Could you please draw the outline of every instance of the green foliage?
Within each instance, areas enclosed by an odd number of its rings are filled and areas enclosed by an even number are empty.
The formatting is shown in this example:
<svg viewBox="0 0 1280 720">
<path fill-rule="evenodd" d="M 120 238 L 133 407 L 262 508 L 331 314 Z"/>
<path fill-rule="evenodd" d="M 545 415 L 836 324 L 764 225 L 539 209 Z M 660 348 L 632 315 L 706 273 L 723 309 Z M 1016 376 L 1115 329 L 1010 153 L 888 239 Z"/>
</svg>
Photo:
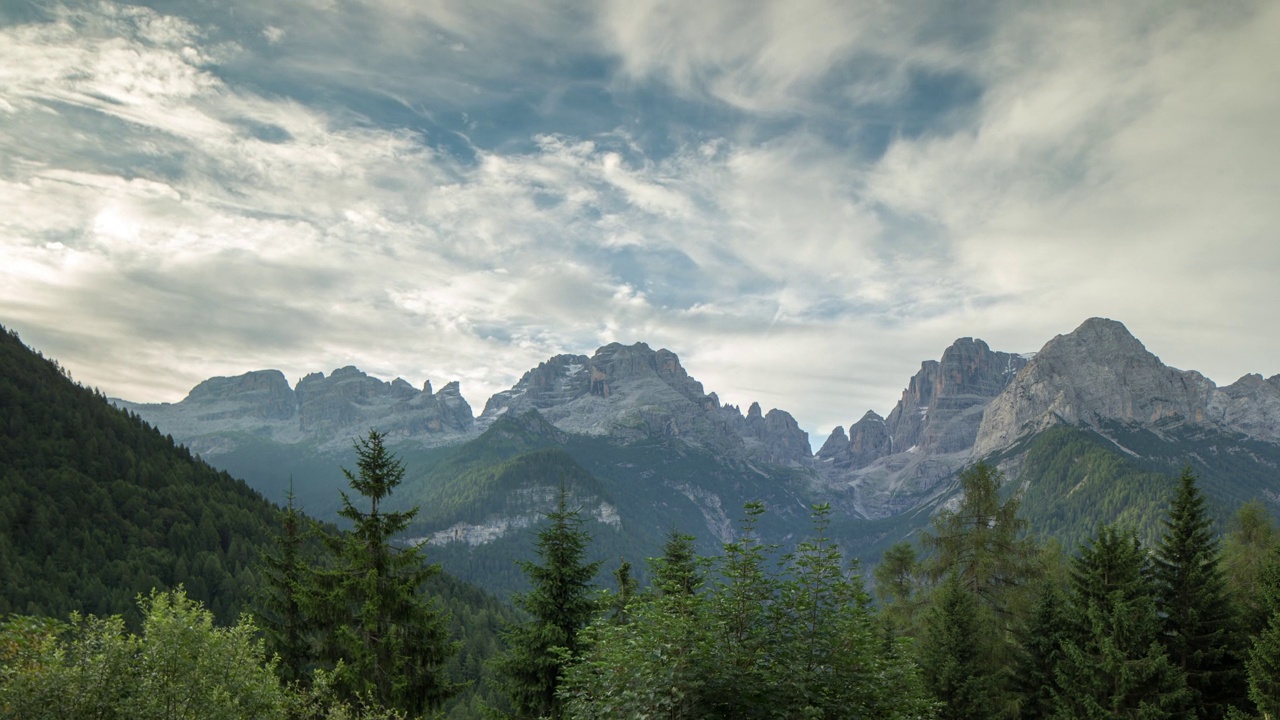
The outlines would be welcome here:
<svg viewBox="0 0 1280 720">
<path fill-rule="evenodd" d="M 1038 574 L 1035 542 L 1026 537 L 1027 522 L 1018 515 L 1020 499 L 1016 494 L 1002 501 L 1000 496 L 1003 474 L 991 465 L 980 462 L 960 473 L 960 485 L 963 495 L 957 510 L 944 509 L 935 515 L 932 530 L 921 535 L 923 544 L 934 552 L 927 565 L 928 572 L 935 579 L 954 575 L 965 591 L 973 595 L 1001 621 L 1010 616 L 1015 594 Z"/>
<path fill-rule="evenodd" d="M 1136 535 L 1106 525 L 1073 563 L 1069 632 L 1061 645 L 1062 658 L 1058 666 L 1058 687 L 1055 692 L 1056 718 L 1172 718 L 1189 698 L 1184 675 L 1169 659 L 1160 643 L 1161 623 L 1157 610 L 1149 563 Z"/>
<path fill-rule="evenodd" d="M 334 676 L 336 686 L 350 699 L 366 698 L 381 706 L 400 709 L 415 715 L 438 705 L 458 690 L 444 675 L 441 667 L 459 647 L 448 638 L 447 621 L 433 600 L 422 594 L 424 584 L 439 571 L 439 566 L 427 565 L 417 547 L 395 548 L 391 541 L 406 529 L 414 512 L 386 512 L 382 505 L 403 479 L 404 467 L 385 447 L 383 434 L 373 430 L 356 444 L 358 474 L 343 469 L 352 487 L 368 504 L 368 511 L 357 508 L 344 492 L 342 516 L 353 524 L 350 531 L 325 538 L 332 556 L 332 566 L 317 571 L 310 589 L 309 610 L 320 626 L 321 659 L 337 664 Z"/>
<path fill-rule="evenodd" d="M 653 561 L 656 585 L 629 606 L 630 623 L 598 622 L 585 631 L 590 650 L 568 672 L 561 693 L 571 718 L 659 717 L 664 718 L 762 718 L 929 717 L 933 707 L 917 673 L 898 642 L 883 642 L 859 577 L 844 568 L 843 555 L 827 535 L 829 507 L 814 508 L 815 536 L 784 557 L 777 573 L 769 572 L 770 549 L 754 535 L 763 507 L 749 503 L 739 539 L 724 545 L 725 554 L 716 561 L 718 580 L 702 589 L 698 560 L 689 555 L 690 538 L 672 534 L 663 557 Z"/>
<path fill-rule="evenodd" d="M 1256 636 L 1249 651 L 1246 664 L 1250 698 L 1263 718 L 1280 718 L 1280 550 L 1273 552 L 1262 576 L 1260 586 L 1263 607 L 1267 617 L 1266 625 Z"/>
<path fill-rule="evenodd" d="M 702 587 L 704 580 L 701 565 L 703 564 L 697 556 L 694 547 L 694 536 L 670 530 L 663 548 L 662 556 L 651 560 L 655 589 L 663 595 L 692 595 Z"/>
<path fill-rule="evenodd" d="M 927 689 L 944 704 L 938 713 L 941 720 L 977 720 L 997 717 L 1002 706 L 1002 680 L 999 665 L 992 661 L 996 655 L 994 648 L 1001 638 L 993 631 L 997 624 L 991 610 L 978 602 L 977 596 L 966 587 L 958 573 L 952 573 L 942 584 L 939 596 L 925 618 L 925 631 L 919 650 L 920 664 Z"/>
<path fill-rule="evenodd" d="M 1026 486 L 1021 510 L 1039 537 L 1056 537 L 1067 547 L 1074 547 L 1089 540 L 1106 524 L 1115 524 L 1135 528 L 1144 542 L 1154 542 L 1159 536 L 1163 511 L 1171 484 L 1163 471 L 1144 467 L 1117 451 L 1114 445 L 1095 433 L 1071 426 L 1057 426 L 1037 435 L 1026 449 L 1025 462 L 1018 477 Z"/>
<path fill-rule="evenodd" d="M 1263 601 L 1262 574 L 1273 553 L 1280 552 L 1280 537 L 1265 507 L 1260 501 L 1252 500 L 1238 507 L 1224 542 L 1222 567 L 1233 602 L 1240 611 L 1242 627 L 1248 634 L 1258 634 L 1267 623 L 1267 612 Z"/>
<path fill-rule="evenodd" d="M 190 597 L 203 603 L 222 622 L 232 622 L 245 607 L 256 580 L 252 565 L 258 548 L 267 544 L 275 511 L 244 483 L 209 467 L 135 417 L 108 405 L 105 396 L 70 382 L 57 365 L 28 350 L 13 333 L 0 331 L 0 489 L 0 615 L 124 614 L 131 625 L 140 621 L 134 598 L 155 588 L 185 587 Z"/>
<path fill-rule="evenodd" d="M 654 593 L 628 606 L 628 624 L 596 623 L 583 630 L 583 643 L 589 649 L 580 661 L 568 668 L 560 691 L 567 718 L 608 720 L 623 717 L 646 717 L 695 720 L 707 717 L 703 690 L 715 665 L 708 635 L 712 621 L 704 598 L 694 593 L 676 592 Z"/>
<path fill-rule="evenodd" d="M 567 490 L 562 486 L 556 509 L 546 515 L 550 523 L 538 532 L 535 546 L 539 563 L 524 561 L 520 566 L 530 580 L 533 589 L 515 597 L 515 604 L 529 615 L 529 621 L 512 627 L 506 635 L 508 650 L 494 660 L 493 667 L 511 704 L 514 718 L 563 718 L 563 703 L 557 694 L 565 669 L 580 656 L 582 649 L 579 634 L 596 613 L 596 607 L 591 584 L 600 563 L 585 562 L 585 554 L 590 538 L 581 528 L 582 522 L 578 510 L 569 510 Z"/>
<path fill-rule="evenodd" d="M 918 634 L 918 619 L 926 598 L 924 571 L 911 542 L 905 540 L 890 547 L 873 571 L 876 596 L 882 610 L 884 622 L 891 633 L 914 637 Z"/>
<path fill-rule="evenodd" d="M 129 634 L 120 615 L 106 618 L 72 616 L 71 623 L 60 630 L 16 616 L 0 626 L 0 637 L 23 637 L 25 644 L 17 654 L 6 654 L 0 679 L 0 717 L 28 720 L 78 718 L 184 719 L 237 720 L 247 717 L 283 717 L 287 699 L 252 625 L 246 618 L 230 628 L 214 627 L 212 615 L 180 590 L 169 593 L 155 593 L 138 603 L 143 619 L 141 635 Z"/>
<path fill-rule="evenodd" d="M 307 679 L 306 669 L 311 659 L 309 622 L 304 611 L 311 570 L 306 554 L 306 536 L 303 525 L 308 520 L 295 509 L 291 492 L 287 498 L 287 506 L 279 514 L 281 528 L 274 553 L 265 552 L 262 557 L 262 577 L 255 604 L 256 615 L 269 651 L 279 658 L 279 671 L 285 683 L 300 683 Z"/>
<path fill-rule="evenodd" d="M 1171 660 L 1186 676 L 1189 692 L 1187 712 L 1212 720 L 1223 718 L 1231 705 L 1243 705 L 1245 690 L 1237 621 L 1219 564 L 1217 539 L 1212 530 L 1213 523 L 1206 513 L 1204 499 L 1196 485 L 1196 480 L 1189 466 L 1182 473 L 1165 522 L 1165 532 L 1156 550 L 1154 572 L 1156 596 L 1163 620 L 1164 631 L 1161 637 Z"/>
<path fill-rule="evenodd" d="M 1026 720 L 1038 720 L 1051 717 L 1055 708 L 1054 697 L 1062 691 L 1057 682 L 1057 667 L 1063 661 L 1062 644 L 1067 639 L 1069 630 L 1067 610 L 1062 592 L 1052 579 L 1041 584 L 1035 606 L 1031 615 L 1019 628 L 1019 652 L 1014 662 L 1012 684 L 1017 696 L 1017 716 Z"/>
</svg>

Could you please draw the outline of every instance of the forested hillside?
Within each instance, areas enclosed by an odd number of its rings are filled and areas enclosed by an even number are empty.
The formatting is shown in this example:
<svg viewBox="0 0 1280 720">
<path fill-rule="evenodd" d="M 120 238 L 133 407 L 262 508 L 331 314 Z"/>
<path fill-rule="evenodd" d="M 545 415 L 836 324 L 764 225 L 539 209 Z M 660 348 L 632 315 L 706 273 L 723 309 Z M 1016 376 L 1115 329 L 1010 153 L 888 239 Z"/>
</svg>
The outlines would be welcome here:
<svg viewBox="0 0 1280 720">
<path fill-rule="evenodd" d="M 31 352 L 12 332 L 0 332 L 0 406 L 3 410 L 3 430 L 0 434 L 0 471 L 4 490 L 0 501 L 0 612 L 63 616 L 72 611 L 97 614 L 123 613 L 134 618 L 137 595 L 184 584 L 191 598 L 205 604 L 220 621 L 231 622 L 244 610 L 254 581 L 253 567 L 258 549 L 270 540 L 275 509 L 244 483 L 206 465 L 135 417 L 110 406 L 102 394 L 71 382 L 56 363 Z"/>
<path fill-rule="evenodd" d="M 241 481 L 208 466 L 134 416 L 110 405 L 102 394 L 75 384 L 58 365 L 25 347 L 15 333 L 0 331 L 0 548 L 0 616 L 65 619 L 71 614 L 122 617 L 129 627 L 138 627 L 149 604 L 140 606 L 137 598 L 181 586 L 185 598 L 208 609 L 219 626 L 231 625 L 244 613 L 261 613 L 264 553 L 270 553 L 281 532 L 280 511 Z M 447 620 L 448 635 L 461 645 L 442 665 L 445 676 L 470 685 L 445 707 L 455 717 L 471 717 L 477 703 L 493 691 L 482 677 L 484 662 L 502 648 L 498 630 L 516 617 L 510 607 L 470 585 L 442 573 L 428 579 L 422 593 L 437 600 Z M 310 559 L 317 561 L 318 536 L 303 538 Z M 45 627 L 42 621 L 17 627 Z"/>
</svg>

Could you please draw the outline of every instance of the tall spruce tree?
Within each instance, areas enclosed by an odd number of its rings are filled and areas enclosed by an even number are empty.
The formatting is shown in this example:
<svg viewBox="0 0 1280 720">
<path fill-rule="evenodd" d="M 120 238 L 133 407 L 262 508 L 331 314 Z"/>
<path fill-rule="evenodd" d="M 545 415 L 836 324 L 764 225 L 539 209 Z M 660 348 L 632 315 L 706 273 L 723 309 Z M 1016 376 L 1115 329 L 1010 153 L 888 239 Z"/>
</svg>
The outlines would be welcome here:
<svg viewBox="0 0 1280 720">
<path fill-rule="evenodd" d="M 307 678 L 306 669 L 311 659 L 310 626 L 304 612 L 305 600 L 311 569 L 304 556 L 305 535 L 303 524 L 307 519 L 295 508 L 291 482 L 286 505 L 278 514 L 281 530 L 277 537 L 275 551 L 264 555 L 261 561 L 262 583 L 257 594 L 256 615 L 269 652 L 279 657 L 278 672 L 282 680 L 288 683 L 302 682 Z"/>
<path fill-rule="evenodd" d="M 919 660 L 926 687 L 943 704 L 938 713 L 939 720 L 986 720 L 1000 716 L 1003 703 L 1001 688 L 1000 667 L 993 662 L 992 645 L 998 641 L 990 611 L 979 604 L 975 595 L 966 588 L 958 573 L 953 573 L 942 583 L 933 607 L 925 614 L 923 635 L 919 648 Z"/>
<path fill-rule="evenodd" d="M 890 547 L 873 571 L 875 592 L 882 611 L 881 616 L 887 632 L 894 636 L 901 635 L 915 637 L 918 633 L 918 617 L 927 600 L 922 567 L 912 542 L 904 540 Z"/>
<path fill-rule="evenodd" d="M 1165 529 L 1155 554 L 1154 575 L 1158 606 L 1163 618 L 1162 640 L 1171 660 L 1185 674 L 1190 694 L 1181 716 L 1218 720 L 1226 716 L 1229 706 L 1244 706 L 1246 691 L 1242 659 L 1242 641 L 1219 562 L 1218 544 L 1205 508 L 1205 501 L 1188 466 L 1181 475 L 1164 524 Z"/>
<path fill-rule="evenodd" d="M 539 562 L 523 561 L 519 565 L 531 582 L 532 590 L 514 597 L 515 605 L 530 615 L 530 620 L 509 630 L 506 635 L 508 650 L 493 661 L 492 667 L 510 700 L 516 720 L 543 718 L 558 720 L 564 716 L 563 703 L 557 692 L 567 667 L 581 657 L 580 632 L 591 620 L 597 610 L 591 583 L 601 563 L 584 561 L 590 540 L 577 509 L 568 509 L 568 490 L 562 485 L 555 510 L 546 514 L 549 524 L 538 532 L 535 550 Z"/>
<path fill-rule="evenodd" d="M 1034 610 L 1018 632 L 1020 650 L 1014 663 L 1012 684 L 1017 696 L 1018 709 L 1017 716 L 1025 720 L 1040 720 L 1051 717 L 1054 711 L 1054 694 L 1058 691 L 1057 668 L 1062 658 L 1062 644 L 1067 636 L 1068 628 L 1065 600 L 1058 586 L 1052 581 L 1042 582 Z"/>
<path fill-rule="evenodd" d="M 393 547 L 392 539 L 405 531 L 418 509 L 387 513 L 382 505 L 404 478 L 404 465 L 385 448 L 383 433 L 374 430 L 355 443 L 358 473 L 343 469 L 351 488 L 368 502 L 368 511 L 359 509 L 344 491 L 341 515 L 352 523 L 351 531 L 324 538 L 332 554 L 332 566 L 319 571 L 310 609 L 323 621 L 325 660 L 343 663 L 335 682 L 348 696 L 417 715 L 440 705 L 460 688 L 444 676 L 443 666 L 459 647 L 449 639 L 447 616 L 421 591 L 425 582 L 440 571 L 439 565 L 427 565 L 418 547 Z"/>
<path fill-rule="evenodd" d="M 1154 720 L 1173 717 L 1187 700 L 1186 680 L 1179 668 L 1170 661 L 1160 641 L 1161 630 L 1147 558 L 1135 534 L 1106 525 L 1092 542 L 1082 548 L 1072 567 L 1072 590 L 1069 631 L 1061 645 L 1062 656 L 1057 669 L 1058 687 L 1055 693 L 1056 718 L 1140 718 Z"/>
<path fill-rule="evenodd" d="M 659 593 L 665 595 L 677 594 L 682 595 L 692 595 L 700 589 L 703 581 L 699 560 L 696 555 L 694 547 L 695 536 L 687 534 L 683 534 L 673 529 L 668 532 L 661 557 L 651 559 L 651 569 L 654 579 L 653 584 Z"/>
</svg>

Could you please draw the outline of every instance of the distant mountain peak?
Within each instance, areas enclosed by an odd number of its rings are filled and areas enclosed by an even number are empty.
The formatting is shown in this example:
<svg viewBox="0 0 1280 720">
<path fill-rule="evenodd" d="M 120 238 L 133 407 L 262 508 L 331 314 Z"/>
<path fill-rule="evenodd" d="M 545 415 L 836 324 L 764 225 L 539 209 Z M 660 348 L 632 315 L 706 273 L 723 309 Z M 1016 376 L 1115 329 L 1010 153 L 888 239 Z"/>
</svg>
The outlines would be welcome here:
<svg viewBox="0 0 1280 720">
<path fill-rule="evenodd" d="M 1069 334 L 1054 337 L 1037 353 L 1011 386 L 988 406 L 972 453 L 977 458 L 1014 444 L 1018 439 L 1057 424 L 1096 426 L 1107 421 L 1149 426 L 1183 423 L 1201 424 L 1244 433 L 1255 438 L 1274 441 L 1280 437 L 1280 387 L 1247 377 L 1221 390 L 1201 373 L 1168 367 L 1119 322 L 1103 318 L 1090 318 Z"/>
<path fill-rule="evenodd" d="M 114 403 L 133 411 L 202 454 L 215 455 L 233 450 L 237 442 L 228 433 L 248 434 L 287 444 L 311 440 L 323 446 L 344 447 L 373 426 L 387 433 L 393 439 L 415 439 L 432 444 L 470 432 L 475 419 L 456 382 L 452 382 L 433 395 L 428 382 L 421 392 L 400 377 L 386 383 L 352 366 L 344 366 L 326 376 L 323 372 L 308 373 L 291 389 L 280 370 L 259 370 L 232 377 L 212 377 L 196 385 L 182 402 L 170 404 L 137 404 L 118 400 Z"/>
<path fill-rule="evenodd" d="M 559 429 L 576 434 L 607 437 L 625 443 L 653 437 L 674 438 L 724 455 L 756 458 L 782 464 L 807 463 L 811 455 L 807 436 L 788 413 L 775 409 L 766 413 L 754 402 L 745 418 L 735 406 L 722 406 L 715 393 L 706 393 L 701 383 L 690 376 L 675 353 L 665 348 L 656 350 L 641 341 L 630 345 L 613 343 L 600 347 L 591 355 L 555 355 L 524 374 L 514 387 L 491 396 L 478 420 L 481 428 L 505 415 L 535 409 Z"/>
</svg>

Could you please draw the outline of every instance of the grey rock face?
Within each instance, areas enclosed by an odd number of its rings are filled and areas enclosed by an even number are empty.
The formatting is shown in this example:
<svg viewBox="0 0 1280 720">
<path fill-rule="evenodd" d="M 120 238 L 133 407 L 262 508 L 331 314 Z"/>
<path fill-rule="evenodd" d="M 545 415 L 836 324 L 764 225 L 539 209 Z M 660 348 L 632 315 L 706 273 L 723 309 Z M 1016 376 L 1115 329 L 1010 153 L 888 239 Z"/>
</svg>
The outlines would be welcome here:
<svg viewBox="0 0 1280 720">
<path fill-rule="evenodd" d="M 963 465 L 976 437 L 985 407 L 1002 392 L 1027 363 L 1027 356 L 991 350 L 984 341 L 962 337 L 945 350 L 940 361 L 927 360 L 910 380 L 899 402 L 885 419 L 870 411 L 850 427 L 847 438 L 842 430 L 832 434 L 817 455 L 817 467 L 826 474 L 829 483 L 851 490 L 855 510 L 869 517 L 884 517 L 914 507 L 941 492 L 954 471 Z"/>
<path fill-rule="evenodd" d="M 1280 381 L 1280 376 L 1275 376 L 1269 380 L 1264 380 L 1260 374 L 1250 374 L 1244 376 L 1232 384 L 1216 390 L 1211 397 L 1205 414 L 1210 421 L 1260 440 L 1280 441 Z"/>
<path fill-rule="evenodd" d="M 292 390 L 279 370 L 255 371 L 231 378 L 217 377 L 201 382 L 180 403 L 138 404 L 115 400 L 115 404 L 129 409 L 195 451 L 211 456 L 233 451 L 238 443 L 230 433 L 245 433 L 283 443 L 314 441 L 322 447 L 343 446 L 375 427 L 394 440 L 417 440 L 426 444 L 456 441 L 472 432 L 474 421 L 470 407 L 462 397 L 455 381 L 433 394 L 428 382 L 421 392 L 400 378 L 388 383 L 374 378 L 353 367 L 343 367 L 326 377 L 323 373 L 308 374 Z"/>
<path fill-rule="evenodd" d="M 1021 437 L 1059 423 L 1095 425 L 1108 420 L 1151 426 L 1188 423 L 1241 433 L 1257 440 L 1280 442 L 1280 375 L 1264 381 L 1261 375 L 1247 375 L 1231 385 L 1221 388 L 1199 373 L 1168 367 L 1152 354 L 1118 322 L 1094 317 L 1069 334 L 1058 336 L 1048 342 L 1011 387 L 988 406 L 973 451 L 974 458 L 1008 446 Z"/>
<path fill-rule="evenodd" d="M 815 455 L 815 460 L 825 463 L 830 463 L 834 467 L 843 469 L 848 467 L 850 463 L 849 456 L 850 456 L 849 439 L 842 426 L 836 426 Z"/>
<path fill-rule="evenodd" d="M 1162 421 L 1207 422 L 1208 405 L 1216 390 L 1212 382 L 1198 373 L 1170 368 L 1153 355 L 1120 323 L 1109 319 L 1091 318 L 1070 334 L 1060 335 L 1049 341 L 1018 377 L 1016 383 L 987 407 L 972 453 L 977 458 L 1012 444 L 1019 438 L 1059 423 L 1094 425 L 1105 419 L 1149 425 Z"/>
<path fill-rule="evenodd" d="M 847 470 L 865 467 L 880 458 L 890 454 L 892 441 L 885 420 L 873 411 L 868 411 L 859 421 L 851 425 L 847 436 L 842 427 L 837 426 L 816 455 L 816 460 L 834 470 Z"/>
<path fill-rule="evenodd" d="M 267 420 L 288 420 L 297 412 L 294 392 L 281 372 L 276 369 L 250 372 L 236 377 L 213 377 L 202 382 L 193 388 L 183 402 L 202 409 L 200 417 L 206 420 L 219 420 L 241 415 Z"/>
<path fill-rule="evenodd" d="M 837 469 L 859 469 L 891 454 L 907 452 L 942 454 L 966 451 L 973 445 L 985 406 L 1002 391 L 1028 362 L 1025 356 L 991 350 L 984 341 L 961 337 L 945 350 L 940 361 L 925 360 L 916 375 L 911 378 L 898 403 L 885 419 L 870 411 L 849 429 L 846 450 L 837 451 L 829 439 L 817 456 L 827 460 Z"/>
<path fill-rule="evenodd" d="M 642 343 L 626 346 L 615 343 L 599 348 L 593 356 L 559 354 L 526 373 L 512 389 L 495 394 L 488 402 L 478 421 L 482 427 L 506 413 L 520 414 L 535 408 L 559 429 L 572 433 L 605 436 L 629 443 L 648 437 L 671 437 L 719 453 L 753 458 L 781 464 L 808 462 L 811 454 L 807 436 L 789 414 L 775 409 L 764 415 L 757 405 L 745 418 L 735 406 L 722 407 L 716 395 L 705 393 L 702 384 L 688 375 L 675 353 L 665 349 L 654 350 Z"/>
</svg>

